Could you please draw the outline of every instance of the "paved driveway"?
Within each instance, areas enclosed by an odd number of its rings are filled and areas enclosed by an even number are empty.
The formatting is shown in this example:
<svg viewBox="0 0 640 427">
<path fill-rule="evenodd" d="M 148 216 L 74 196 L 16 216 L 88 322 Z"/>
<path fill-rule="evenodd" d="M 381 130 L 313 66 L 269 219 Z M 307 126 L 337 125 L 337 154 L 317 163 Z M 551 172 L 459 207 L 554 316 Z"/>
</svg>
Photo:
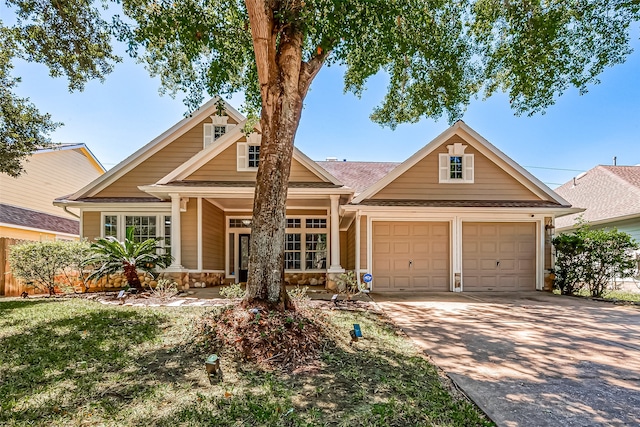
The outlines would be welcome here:
<svg viewBox="0 0 640 427">
<path fill-rule="evenodd" d="M 640 426 L 640 306 L 622 306 L 536 292 L 513 294 L 477 293 L 471 294 L 374 294 L 373 298 L 440 367 L 500 426 Z"/>
</svg>

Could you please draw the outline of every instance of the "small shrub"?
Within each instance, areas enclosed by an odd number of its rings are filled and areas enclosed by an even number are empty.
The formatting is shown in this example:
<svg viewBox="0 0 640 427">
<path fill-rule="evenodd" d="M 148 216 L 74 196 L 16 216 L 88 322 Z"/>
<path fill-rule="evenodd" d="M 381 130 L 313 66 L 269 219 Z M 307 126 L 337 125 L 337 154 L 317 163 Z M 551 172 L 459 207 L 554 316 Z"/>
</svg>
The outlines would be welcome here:
<svg viewBox="0 0 640 427">
<path fill-rule="evenodd" d="M 308 287 L 306 286 L 302 287 L 296 286 L 296 288 L 287 291 L 290 298 L 295 301 L 305 301 L 310 299 L 308 295 L 307 296 Z"/>
<path fill-rule="evenodd" d="M 169 299 L 176 295 L 179 291 L 178 290 L 177 283 L 168 279 L 159 279 L 156 285 L 152 290 L 152 294 L 156 297 L 165 300 Z"/>
<path fill-rule="evenodd" d="M 362 283 L 359 285 L 354 271 L 350 270 L 343 273 L 336 279 L 337 288 L 338 292 L 342 294 L 346 294 L 348 299 L 357 294 L 366 288 L 366 284 Z"/>
<path fill-rule="evenodd" d="M 30 286 L 43 290 L 48 291 L 50 295 L 54 295 L 56 286 L 62 289 L 71 288 L 76 281 L 83 281 L 80 266 L 89 249 L 89 244 L 84 241 L 47 241 L 43 242 L 26 242 L 11 246 L 9 260 L 13 275 L 23 280 Z"/>
<path fill-rule="evenodd" d="M 629 277 L 635 272 L 636 262 L 633 252 L 638 249 L 638 245 L 629 234 L 613 229 L 591 229 L 587 222 L 581 222 L 575 233 L 567 235 L 560 235 L 553 239 L 553 243 L 556 249 L 556 285 L 563 294 L 574 294 L 585 286 L 592 297 L 601 297 L 613 278 L 620 278 Z"/>
<path fill-rule="evenodd" d="M 231 299 L 244 298 L 246 292 L 240 284 L 232 284 L 221 288 L 219 292 L 220 296 L 227 299 Z"/>
</svg>

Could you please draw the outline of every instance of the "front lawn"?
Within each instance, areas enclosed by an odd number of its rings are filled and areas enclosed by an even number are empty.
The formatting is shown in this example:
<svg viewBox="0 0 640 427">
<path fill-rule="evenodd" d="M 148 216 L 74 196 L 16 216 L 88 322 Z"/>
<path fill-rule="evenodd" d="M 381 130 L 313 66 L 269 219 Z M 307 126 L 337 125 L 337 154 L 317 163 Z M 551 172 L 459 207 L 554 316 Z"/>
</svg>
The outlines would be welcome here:
<svg viewBox="0 0 640 427">
<path fill-rule="evenodd" d="M 139 307 L 107 306 L 81 299 L 42 299 L 0 302 L 0 425 L 59 426 L 82 425 L 141 426 L 420 426 L 483 426 L 492 425 L 474 406 L 458 396 L 452 397 L 435 368 L 426 361 L 409 342 L 374 313 L 331 311 L 328 318 L 346 337 L 353 323 L 360 323 L 366 339 L 350 345 L 345 337 L 338 336 L 324 347 L 319 363 L 292 375 L 261 371 L 249 363 L 234 362 L 228 355 L 222 358 L 223 382 L 210 386 L 204 370 L 204 361 L 209 351 L 198 335 L 200 319 L 211 312 L 212 308 L 184 307 Z"/>
</svg>

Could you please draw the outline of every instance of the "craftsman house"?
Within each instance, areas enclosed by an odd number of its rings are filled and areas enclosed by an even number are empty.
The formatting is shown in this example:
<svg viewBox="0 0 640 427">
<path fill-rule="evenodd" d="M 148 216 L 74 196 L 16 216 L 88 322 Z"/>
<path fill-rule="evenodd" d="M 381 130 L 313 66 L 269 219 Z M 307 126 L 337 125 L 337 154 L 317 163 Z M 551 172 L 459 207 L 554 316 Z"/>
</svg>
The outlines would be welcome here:
<svg viewBox="0 0 640 427">
<path fill-rule="evenodd" d="M 323 285 L 345 270 L 355 270 L 358 277 L 370 272 L 373 291 L 416 290 L 439 291 L 503 291 L 543 289 L 547 270 L 551 265 L 549 237 L 555 217 L 576 211 L 565 201 L 460 120 L 402 164 L 363 162 L 314 162 L 296 148 L 293 155 L 287 207 L 287 231 L 285 253 L 285 272 L 289 284 Z M 81 210 L 81 234 L 85 237 L 114 236 L 123 240 L 127 227 L 135 227 L 135 238 L 162 237 L 175 260 L 167 271 L 183 285 L 197 286 L 246 281 L 255 175 L 260 159 L 260 129 L 247 135 L 242 130 L 247 120 L 227 103 L 223 114 L 217 114 L 216 98 L 137 151 L 114 168 L 74 194 L 56 200 L 56 205 Z"/>
</svg>

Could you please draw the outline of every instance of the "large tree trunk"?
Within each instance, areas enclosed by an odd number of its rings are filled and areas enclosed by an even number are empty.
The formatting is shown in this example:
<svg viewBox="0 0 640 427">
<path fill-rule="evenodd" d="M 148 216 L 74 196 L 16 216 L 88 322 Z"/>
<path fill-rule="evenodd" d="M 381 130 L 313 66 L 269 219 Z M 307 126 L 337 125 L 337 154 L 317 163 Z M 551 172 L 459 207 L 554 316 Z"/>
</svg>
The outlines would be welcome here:
<svg viewBox="0 0 640 427">
<path fill-rule="evenodd" d="M 250 21 L 262 100 L 261 123 L 262 136 L 254 202 L 247 288 L 244 305 L 259 301 L 279 310 L 293 308 L 286 292 L 284 280 L 284 260 L 287 195 L 294 140 L 300 119 L 304 98 L 311 82 L 322 65 L 324 55 L 306 63 L 302 62 L 302 34 L 292 26 L 278 29 L 269 3 L 257 0 L 245 0 Z"/>
</svg>

